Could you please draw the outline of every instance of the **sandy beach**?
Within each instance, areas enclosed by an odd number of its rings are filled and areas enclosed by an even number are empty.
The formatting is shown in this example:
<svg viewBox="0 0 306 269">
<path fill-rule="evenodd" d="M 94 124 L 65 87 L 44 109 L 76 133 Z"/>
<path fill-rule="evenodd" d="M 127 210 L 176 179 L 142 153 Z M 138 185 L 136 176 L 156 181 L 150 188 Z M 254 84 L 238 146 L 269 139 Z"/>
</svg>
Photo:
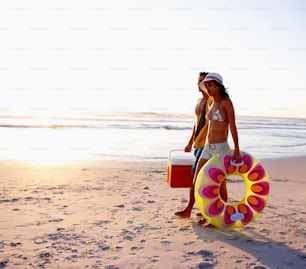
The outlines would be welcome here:
<svg viewBox="0 0 306 269">
<path fill-rule="evenodd" d="M 167 162 L 124 162 L 86 162 L 58 165 L 43 165 L 27 162 L 0 162 L 0 268 L 152 268 L 169 268 L 173 269 L 186 268 L 249 268 L 256 269 L 273 268 L 277 269 L 294 268 L 306 269 L 306 157 L 262 161 L 270 176 L 271 188 L 267 205 L 261 214 L 247 226 L 233 230 L 199 227 L 196 205 L 190 219 L 179 219 L 173 214 L 184 207 L 188 197 L 188 188 L 170 188 L 167 184 Z"/>
</svg>

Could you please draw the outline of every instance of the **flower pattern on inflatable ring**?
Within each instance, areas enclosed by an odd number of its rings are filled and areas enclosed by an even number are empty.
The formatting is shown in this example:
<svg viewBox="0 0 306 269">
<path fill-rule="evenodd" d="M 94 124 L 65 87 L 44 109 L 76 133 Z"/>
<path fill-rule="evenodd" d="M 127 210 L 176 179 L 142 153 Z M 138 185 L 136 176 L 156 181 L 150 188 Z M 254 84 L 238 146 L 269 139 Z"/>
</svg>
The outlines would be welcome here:
<svg viewBox="0 0 306 269">
<path fill-rule="evenodd" d="M 206 167 L 205 172 L 206 176 L 214 183 L 216 183 L 217 184 L 213 184 L 202 186 L 199 188 L 198 192 L 201 197 L 205 199 L 215 199 L 211 204 L 207 206 L 206 211 L 206 215 L 214 217 L 219 215 L 223 212 L 224 206 L 224 204 L 222 200 L 218 198 L 219 192 L 219 184 L 223 182 L 225 179 L 225 175 L 223 171 L 218 167 L 214 166 L 210 166 Z"/>
<path fill-rule="evenodd" d="M 265 200 L 258 196 L 252 195 L 250 195 L 247 199 L 248 204 L 252 207 L 255 211 L 260 212 L 264 209 L 265 205 Z"/>
<path fill-rule="evenodd" d="M 238 207 L 237 211 L 236 208 L 230 205 L 227 205 L 224 211 L 224 215 L 223 218 L 222 223 L 224 227 L 228 228 L 232 226 L 239 220 L 245 225 L 249 223 L 253 218 L 253 214 L 251 209 L 250 208 L 250 207 L 245 204 L 239 204 Z"/>
<path fill-rule="evenodd" d="M 231 166 L 232 154 L 227 152 L 226 152 L 222 155 L 221 159 L 227 174 L 231 174 L 235 172 L 236 171 L 236 167 L 232 165 Z"/>
<path fill-rule="evenodd" d="M 250 170 L 253 165 L 253 161 L 252 157 L 248 154 L 243 154 L 242 159 L 243 164 L 238 168 L 239 173 L 246 173 Z"/>
<path fill-rule="evenodd" d="M 211 217 L 215 217 L 219 215 L 223 212 L 224 208 L 224 204 L 221 199 L 218 198 L 207 207 L 205 211 L 206 215 Z"/>
<path fill-rule="evenodd" d="M 244 217 L 241 221 L 244 225 L 248 224 L 253 218 L 253 213 L 249 206 L 245 204 L 241 204 L 239 205 L 238 206 L 238 212 L 243 214 L 244 216 Z"/>
<path fill-rule="evenodd" d="M 224 152 L 221 158 L 221 159 L 227 174 L 231 174 L 235 172 L 237 168 L 237 167 L 231 164 L 232 158 L 232 154 L 228 152 Z M 239 174 L 240 173 L 246 173 L 250 170 L 253 165 L 253 161 L 252 157 L 248 154 L 244 153 L 241 158 L 242 158 L 242 160 L 243 164 L 238 167 Z"/>
<path fill-rule="evenodd" d="M 262 165 L 258 164 L 257 164 L 248 175 L 248 179 L 251 181 L 258 181 L 264 178 L 265 176 L 265 171 Z"/>
<path fill-rule="evenodd" d="M 233 206 L 229 205 L 227 205 L 224 211 L 224 215 L 223 218 L 222 223 L 224 227 L 229 227 L 233 225 L 236 221 L 232 220 L 231 216 L 235 214 L 236 214 L 236 210 Z"/>
<path fill-rule="evenodd" d="M 201 197 L 205 199 L 214 199 L 218 197 L 219 191 L 219 187 L 216 185 L 205 185 L 200 187 L 198 192 Z"/>
<path fill-rule="evenodd" d="M 224 173 L 219 167 L 215 166 L 208 166 L 205 170 L 206 175 L 214 182 L 218 184 L 222 182 L 225 178 L 225 174 Z"/>
<path fill-rule="evenodd" d="M 258 194 L 256 195 L 260 195 L 264 196 L 268 195 L 269 191 L 269 183 L 267 182 L 258 182 L 254 184 L 251 187 L 252 192 Z"/>
</svg>

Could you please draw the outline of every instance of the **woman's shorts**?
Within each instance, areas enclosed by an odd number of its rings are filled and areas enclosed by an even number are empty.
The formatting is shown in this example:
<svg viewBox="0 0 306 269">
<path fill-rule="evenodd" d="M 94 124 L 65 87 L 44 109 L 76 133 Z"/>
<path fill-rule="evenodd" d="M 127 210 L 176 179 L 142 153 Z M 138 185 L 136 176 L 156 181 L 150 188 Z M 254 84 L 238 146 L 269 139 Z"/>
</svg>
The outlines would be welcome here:
<svg viewBox="0 0 306 269">
<path fill-rule="evenodd" d="M 211 144 L 205 144 L 204 148 L 201 155 L 201 158 L 204 159 L 208 160 L 219 153 L 225 150 L 231 149 L 227 141 L 226 142 Z"/>
</svg>

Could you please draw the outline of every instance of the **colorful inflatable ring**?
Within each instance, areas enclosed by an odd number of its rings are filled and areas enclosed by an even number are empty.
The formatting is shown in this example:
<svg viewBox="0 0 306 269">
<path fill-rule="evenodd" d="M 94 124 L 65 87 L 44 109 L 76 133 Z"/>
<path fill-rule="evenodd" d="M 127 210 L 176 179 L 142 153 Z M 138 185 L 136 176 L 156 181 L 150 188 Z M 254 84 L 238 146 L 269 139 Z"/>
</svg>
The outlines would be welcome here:
<svg viewBox="0 0 306 269">
<path fill-rule="evenodd" d="M 201 169 L 197 177 L 195 185 L 195 197 L 197 205 L 201 213 L 210 223 L 219 228 L 238 228 L 246 225 L 256 218 L 264 208 L 269 194 L 269 177 L 263 166 L 253 157 L 249 154 L 241 151 L 242 163 L 240 164 L 236 164 L 231 161 L 233 150 L 227 150 L 217 155 L 208 161 Z M 245 196 L 238 202 L 230 203 L 223 200 L 219 193 L 222 182 L 230 175 L 237 175 L 244 179 L 246 186 Z"/>
</svg>

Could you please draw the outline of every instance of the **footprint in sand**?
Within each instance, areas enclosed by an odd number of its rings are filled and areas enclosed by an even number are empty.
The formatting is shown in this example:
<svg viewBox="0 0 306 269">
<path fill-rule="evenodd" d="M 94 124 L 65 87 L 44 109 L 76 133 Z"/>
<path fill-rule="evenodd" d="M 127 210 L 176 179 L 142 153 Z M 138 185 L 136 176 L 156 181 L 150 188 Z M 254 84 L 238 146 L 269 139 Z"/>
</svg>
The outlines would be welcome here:
<svg viewBox="0 0 306 269">
<path fill-rule="evenodd" d="M 3 260 L 5 261 L 0 261 L 0 268 L 5 268 L 7 265 L 9 261 L 10 260 Z"/>
</svg>

